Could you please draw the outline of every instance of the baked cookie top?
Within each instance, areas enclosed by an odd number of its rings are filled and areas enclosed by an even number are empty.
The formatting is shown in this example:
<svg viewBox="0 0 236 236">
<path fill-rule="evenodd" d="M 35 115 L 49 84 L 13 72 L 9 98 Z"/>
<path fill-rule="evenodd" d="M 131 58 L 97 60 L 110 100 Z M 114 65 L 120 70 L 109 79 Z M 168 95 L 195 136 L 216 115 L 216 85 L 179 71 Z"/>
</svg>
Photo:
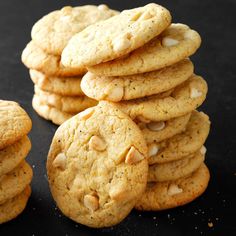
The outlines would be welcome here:
<svg viewBox="0 0 236 236">
<path fill-rule="evenodd" d="M 190 112 L 198 107 L 202 104 L 206 97 L 207 91 L 207 84 L 205 80 L 200 76 L 192 75 L 189 79 L 180 85 L 174 88 L 173 93 L 171 90 L 169 97 L 167 94 L 168 91 L 160 96 L 160 94 L 138 99 L 127 101 L 122 101 L 118 103 L 114 103 L 117 107 L 130 116 L 133 120 L 135 119 L 147 123 L 154 121 L 165 121 L 177 117 L 182 116 Z"/>
<path fill-rule="evenodd" d="M 181 159 L 194 153 L 202 147 L 206 140 L 209 133 L 210 127 L 210 122 L 208 116 L 202 112 L 193 111 L 185 131 L 159 143 L 153 143 L 153 145 L 156 145 L 158 150 L 155 154 L 149 157 L 149 164 L 164 163 Z M 200 151 L 205 152 L 204 148 Z"/>
<path fill-rule="evenodd" d="M 161 6 L 154 3 L 152 3 L 145 6 L 129 10 L 123 10 L 120 14 L 102 22 L 96 23 L 86 28 L 86 29 L 72 37 L 68 44 L 63 51 L 62 56 L 62 63 L 66 66 L 75 68 L 77 67 L 94 65 L 120 57 L 140 47 L 162 32 L 166 28 L 168 27 L 171 21 L 171 16 L 168 10 Z"/>
<path fill-rule="evenodd" d="M 67 77 L 49 76 L 36 70 L 30 70 L 29 73 L 30 73 L 30 77 L 34 84 L 38 86 L 42 90 L 58 94 L 65 96 L 83 96 L 84 94 L 81 89 L 80 85 L 82 76 L 71 77 Z"/>
<path fill-rule="evenodd" d="M 161 35 L 156 37 L 152 40 L 143 46 L 132 52 L 125 57 L 111 61 L 99 64 L 94 66 L 88 67 L 89 71 L 95 74 L 100 75 L 114 76 L 129 75 L 157 70 L 175 63 L 194 54 L 199 47 L 201 43 L 201 39 L 199 34 L 195 31 L 191 29 L 186 25 L 182 24 L 171 24 Z"/>
<path fill-rule="evenodd" d="M 200 168 L 193 173 L 187 177 L 181 178 L 175 181 L 171 181 L 152 183 L 148 184 L 145 192 L 136 204 L 135 208 L 138 210 L 157 211 L 176 207 L 181 206 L 188 203 L 192 201 L 201 195 L 205 190 L 207 188 L 210 177 L 209 170 L 205 164 L 201 164 Z"/>
<path fill-rule="evenodd" d="M 22 53 L 21 58 L 22 61 L 27 68 L 37 70 L 41 72 L 50 76 L 58 76 L 62 77 L 76 76 L 80 75 L 85 74 L 87 70 L 86 69 L 85 67 L 73 68 L 64 67 L 61 63 L 61 57 L 59 56 L 54 55 L 46 53 L 45 51 L 36 45 L 34 41 L 30 41 L 26 46 Z"/>
<path fill-rule="evenodd" d="M 81 31 L 90 25 L 96 22 L 104 20 L 118 14 L 119 12 L 110 9 L 105 5 L 93 6 L 95 5 L 85 5 L 76 7 L 66 6 L 59 10 L 54 11 L 50 13 L 43 17 L 35 23 L 32 29 L 31 35 L 36 44 L 48 53 L 61 56 L 62 51 L 67 44 L 70 38 L 75 34 Z"/>
<path fill-rule="evenodd" d="M 31 148 L 31 143 L 28 137 L 26 136 L 23 137 L 23 138 L 9 146 L 1 150 L 0 151 L 0 177 L 7 173 L 11 171 L 15 168 L 25 159 Z"/>
<path fill-rule="evenodd" d="M 146 144 L 141 132 L 133 121 L 126 115 L 112 105 L 102 101 L 96 107 L 90 108 L 80 113 L 61 125 L 56 132 L 52 142 L 48 156 L 47 167 L 50 186 L 52 194 L 58 206 L 65 215 L 77 222 L 92 227 L 102 227 L 111 226 L 118 223 L 125 218 L 134 206 L 136 201 L 144 191 L 146 186 L 148 167 L 146 156 L 147 156 L 147 149 Z"/>
<path fill-rule="evenodd" d="M 31 120 L 23 108 L 21 108 L 19 104 L 15 102 L 11 101 L 0 100 L 0 150 L 12 144 L 20 139 L 27 134 L 31 130 L 32 124 Z"/>
<path fill-rule="evenodd" d="M 81 84 L 82 89 L 86 95 L 97 100 L 106 100 L 116 102 L 123 100 L 129 100 L 148 96 L 164 92 L 173 88 L 180 84 L 189 78 L 193 73 L 193 65 L 191 61 L 187 59 L 185 59 L 173 65 L 160 70 L 146 73 L 127 76 L 114 77 L 102 76 L 96 76 L 95 74 L 88 72 L 83 78 Z"/>
</svg>

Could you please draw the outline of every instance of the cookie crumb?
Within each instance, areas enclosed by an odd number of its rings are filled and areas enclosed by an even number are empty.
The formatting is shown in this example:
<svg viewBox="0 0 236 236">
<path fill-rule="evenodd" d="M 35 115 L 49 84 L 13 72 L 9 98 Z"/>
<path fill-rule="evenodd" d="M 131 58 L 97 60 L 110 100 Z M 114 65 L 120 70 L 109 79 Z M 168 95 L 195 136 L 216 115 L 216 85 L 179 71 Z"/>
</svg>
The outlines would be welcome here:
<svg viewBox="0 0 236 236">
<path fill-rule="evenodd" d="M 208 222 L 208 227 L 212 228 L 213 227 L 213 223 L 212 222 Z"/>
</svg>

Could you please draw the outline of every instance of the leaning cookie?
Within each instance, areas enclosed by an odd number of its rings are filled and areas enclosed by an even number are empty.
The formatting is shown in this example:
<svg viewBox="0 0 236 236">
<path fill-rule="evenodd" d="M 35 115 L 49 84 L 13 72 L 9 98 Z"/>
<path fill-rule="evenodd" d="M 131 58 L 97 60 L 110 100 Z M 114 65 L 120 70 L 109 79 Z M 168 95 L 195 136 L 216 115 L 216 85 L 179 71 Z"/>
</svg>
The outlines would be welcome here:
<svg viewBox="0 0 236 236">
<path fill-rule="evenodd" d="M 146 144 L 141 132 L 133 121 L 126 115 L 114 106 L 106 102 L 100 102 L 96 107 L 90 108 L 80 113 L 61 125 L 56 132 L 52 142 L 48 156 L 47 167 L 49 182 L 53 197 L 61 211 L 68 217 L 77 222 L 95 228 L 112 226 L 118 223 L 127 216 L 134 206 L 137 200 L 145 190 L 147 178 L 148 166 L 146 157 L 147 153 L 147 149 Z"/>
<path fill-rule="evenodd" d="M 179 179 L 175 181 L 160 182 L 156 182 L 148 183 L 145 193 L 142 196 L 138 201 L 135 206 L 136 210 L 149 211 L 159 211 L 184 205 L 194 200 L 198 197 L 203 194 L 207 187 L 210 178 L 210 174 L 208 169 L 206 165 L 202 164 L 198 170 L 197 170 L 189 176 L 184 178 Z"/>
<path fill-rule="evenodd" d="M 134 120 L 139 120 L 143 122 L 148 123 L 152 121 L 164 121 L 181 116 L 185 115 L 198 107 L 202 104 L 206 97 L 207 89 L 207 84 L 205 80 L 200 76 L 192 75 L 189 79 L 180 85 L 175 88 L 173 92 L 169 96 L 165 96 L 155 95 L 144 98 L 136 99 L 128 101 L 122 101 L 118 103 L 114 103 L 117 107 L 127 114 Z"/>
<path fill-rule="evenodd" d="M 50 13 L 43 17 L 35 23 L 32 29 L 31 35 L 36 44 L 49 54 L 57 55 L 60 56 L 64 48 L 72 36 L 86 28 L 86 27 L 99 21 L 105 20 L 113 16 L 118 14 L 119 12 L 110 9 L 105 5 L 93 6 L 95 5 L 85 5 L 76 7 L 66 6 L 59 10 L 56 10 Z"/>
<path fill-rule="evenodd" d="M 165 30 L 162 34 L 146 44 L 142 47 L 132 52 L 126 56 L 122 58 L 107 62 L 96 65 L 88 68 L 89 71 L 97 75 L 116 76 L 133 75 L 131 74 L 143 73 L 160 69 L 171 65 L 192 55 L 199 47 L 201 42 L 201 38 L 197 32 L 191 29 L 187 25 L 181 24 L 171 24 L 171 26 Z"/>
<path fill-rule="evenodd" d="M 64 66 L 75 68 L 94 65 L 120 57 L 140 47 L 162 32 L 166 28 L 168 27 L 171 21 L 171 16 L 168 10 L 161 6 L 153 3 L 152 3 L 142 7 L 123 11 L 118 15 L 104 21 L 96 23 L 88 27 L 81 32 L 73 36 L 63 51 L 62 56 L 62 62 Z"/>
<path fill-rule="evenodd" d="M 82 89 L 86 95 L 97 100 L 106 100 L 116 102 L 123 100 L 129 100 L 148 96 L 161 93 L 168 90 L 172 89 L 187 80 L 193 73 L 193 65 L 191 61 L 185 58 L 184 60 L 161 70 L 154 71 L 146 73 L 127 76 L 108 77 L 106 76 L 97 76 L 89 72 L 83 77 L 81 84 Z"/>
<path fill-rule="evenodd" d="M 32 124 L 31 120 L 25 111 L 21 108 L 19 104 L 15 102 L 9 101 L 0 100 L 0 150 L 14 143 L 20 139 L 27 134 L 28 134 L 31 129 L 32 125 Z"/>
<path fill-rule="evenodd" d="M 0 224 L 2 224 L 11 220 L 15 218 L 20 214 L 22 213 L 26 206 L 26 205 L 31 193 L 31 189 L 30 186 L 27 186 L 20 194 L 8 200 L 2 204 L 0 204 Z"/>
</svg>

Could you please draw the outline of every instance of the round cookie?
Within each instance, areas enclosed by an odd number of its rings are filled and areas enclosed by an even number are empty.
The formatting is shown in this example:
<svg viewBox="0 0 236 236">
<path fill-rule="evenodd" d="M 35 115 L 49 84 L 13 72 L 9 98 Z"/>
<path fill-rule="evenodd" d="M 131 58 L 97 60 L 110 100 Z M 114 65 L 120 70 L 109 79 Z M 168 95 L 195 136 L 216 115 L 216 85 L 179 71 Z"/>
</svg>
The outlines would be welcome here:
<svg viewBox="0 0 236 236">
<path fill-rule="evenodd" d="M 49 54 L 59 55 L 60 56 L 64 48 L 67 44 L 70 38 L 75 34 L 81 31 L 91 24 L 104 20 L 118 14 L 119 12 L 110 9 L 105 5 L 93 6 L 95 5 L 85 5 L 76 7 L 66 6 L 59 10 L 54 11 L 50 13 L 43 17 L 35 23 L 32 29 L 31 35 L 33 40 L 44 50 Z"/>
<path fill-rule="evenodd" d="M 39 97 L 41 102 L 47 105 L 57 108 L 57 109 L 67 113 L 77 113 L 84 110 L 84 109 L 97 105 L 97 101 L 87 97 L 88 96 L 64 96 L 57 94 L 44 91 L 35 86 L 34 91 L 35 89 L 35 94 Z"/>
<path fill-rule="evenodd" d="M 205 157 L 206 156 L 199 151 L 198 152 L 190 156 L 180 160 L 166 163 L 162 164 L 158 164 L 149 166 L 148 181 L 149 182 L 154 182 L 173 181 L 182 178 L 189 175 L 198 169 L 203 162 L 204 162 Z"/>
<path fill-rule="evenodd" d="M 130 116 L 133 120 L 138 119 L 141 121 L 146 120 L 145 124 L 152 121 L 163 121 L 171 119 L 177 117 L 182 116 L 190 112 L 198 107 L 202 104 L 206 97 L 207 89 L 207 84 L 203 78 L 199 76 L 192 75 L 188 80 L 177 87 L 176 87 L 169 97 L 159 97 L 159 95 L 154 95 L 149 97 L 137 99 L 129 101 L 122 101 L 118 103 L 114 103 L 117 107 Z"/>
<path fill-rule="evenodd" d="M 13 198 L 8 200 L 3 204 L 0 205 L 0 224 L 2 224 L 11 220 L 17 217 L 18 215 L 22 213 L 26 206 L 29 198 L 31 194 L 31 190 L 30 186 L 27 186 L 23 192 Z"/>
<path fill-rule="evenodd" d="M 47 75 L 35 70 L 30 70 L 30 76 L 34 84 L 42 90 L 58 94 L 65 96 L 84 96 L 84 94 L 82 91 L 80 86 L 81 82 L 81 76 L 75 77 L 65 77 L 47 76 Z"/>
<path fill-rule="evenodd" d="M 28 137 L 26 136 L 23 137 L 23 138 L 9 146 L 1 150 L 0 151 L 0 178 L 4 175 L 9 172 L 15 168 L 25 159 L 29 152 L 31 148 L 31 143 Z"/>
<path fill-rule="evenodd" d="M 193 111 L 185 131 L 159 143 L 153 143 L 153 145 L 157 145 L 158 149 L 156 153 L 153 152 L 149 159 L 149 164 L 151 165 L 156 163 L 160 164 L 168 162 L 173 161 L 179 160 L 194 153 L 201 148 L 203 144 L 204 144 L 209 133 L 210 127 L 210 122 L 208 116 L 202 112 Z"/>
<path fill-rule="evenodd" d="M 162 32 L 166 28 L 171 24 L 171 16 L 168 10 L 161 6 L 154 3 L 152 3 L 142 7 L 123 11 L 118 15 L 104 21 L 93 24 L 81 32 L 73 36 L 63 51 L 62 56 L 62 65 L 74 68 L 78 68 L 82 66 L 89 66 L 94 65 L 120 57 L 140 47 Z"/>
<path fill-rule="evenodd" d="M 54 76 L 65 77 L 76 76 L 85 74 L 87 70 L 86 69 L 85 67 L 78 68 L 74 68 L 64 67 L 61 63 L 61 58 L 62 57 L 49 54 L 48 54 L 39 47 L 32 41 L 30 41 L 25 48 L 22 53 L 21 58 L 22 61 L 27 68 L 37 70 L 49 76 Z"/>
<path fill-rule="evenodd" d="M 177 86 L 187 80 L 193 73 L 193 65 L 191 61 L 187 59 L 185 59 L 171 66 L 165 68 L 161 70 L 149 72 L 148 73 L 125 76 L 116 77 L 98 76 L 89 72 L 83 77 L 81 84 L 82 89 L 86 95 L 97 100 L 106 100 L 116 102 L 123 100 L 129 100 L 148 96 L 161 93 L 165 91 L 169 90 Z"/>
<path fill-rule="evenodd" d="M 157 70 L 176 63 L 194 54 L 199 47 L 201 43 L 201 39 L 199 34 L 195 31 L 191 29 L 186 25 L 182 24 L 171 24 L 161 35 L 155 38 L 146 44 L 142 47 L 132 52 L 125 57 L 111 61 L 99 64 L 94 66 L 88 67 L 88 70 L 93 73 L 98 75 L 115 76 L 120 76 L 129 75 L 147 72 Z"/>
<path fill-rule="evenodd" d="M 202 164 L 199 169 L 192 174 L 188 177 L 182 178 L 175 181 L 171 181 L 156 183 L 148 183 L 146 191 L 138 201 L 135 206 L 136 210 L 153 211 L 158 211 L 172 208 L 184 205 L 194 200 L 202 194 L 206 190 L 210 178 L 210 174 L 208 169 L 206 165 Z"/>
<path fill-rule="evenodd" d="M 9 199 L 14 197 L 19 194 L 25 189 L 27 185 L 29 185 L 32 179 L 33 173 L 31 168 L 27 162 L 23 161 L 22 163 L 13 170 L 0 178 L 0 204 L 2 204 Z"/>
<path fill-rule="evenodd" d="M 45 119 L 48 120 L 52 121 L 53 123 L 57 125 L 61 125 L 64 122 L 69 119 L 74 115 L 69 113 L 63 112 L 55 108 L 42 103 L 37 95 L 34 95 L 32 101 L 32 105 L 34 109 L 38 114 L 39 115 Z"/>
<path fill-rule="evenodd" d="M 161 142 L 161 141 L 172 137 L 177 134 L 182 132 L 185 131 L 186 127 L 191 115 L 191 113 L 175 118 L 166 121 L 156 122 L 152 122 L 148 123 L 140 122 L 137 124 L 141 130 L 147 143 L 150 144 L 154 142 Z"/>
<path fill-rule="evenodd" d="M 20 139 L 27 134 L 31 130 L 32 124 L 31 120 L 23 108 L 21 108 L 19 104 L 15 102 L 11 101 L 0 100 L 0 150 L 12 144 Z"/>
<path fill-rule="evenodd" d="M 61 125 L 56 132 L 51 145 L 48 157 L 47 166 L 49 182 L 52 194 L 59 208 L 66 216 L 79 223 L 95 228 L 112 226 L 118 223 L 127 216 L 134 206 L 137 200 L 145 190 L 147 178 L 148 166 L 146 157 L 147 153 L 147 149 L 146 144 L 141 132 L 133 121 L 126 115 L 114 106 L 102 100 L 96 107 L 90 108 L 80 113 Z"/>
</svg>

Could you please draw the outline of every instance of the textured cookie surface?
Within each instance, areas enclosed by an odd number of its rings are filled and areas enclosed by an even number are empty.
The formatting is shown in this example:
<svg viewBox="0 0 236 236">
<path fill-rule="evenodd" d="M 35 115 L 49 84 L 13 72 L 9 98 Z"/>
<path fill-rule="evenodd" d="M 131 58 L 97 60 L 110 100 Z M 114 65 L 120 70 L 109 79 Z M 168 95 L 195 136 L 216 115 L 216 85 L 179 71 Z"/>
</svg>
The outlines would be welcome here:
<svg viewBox="0 0 236 236">
<path fill-rule="evenodd" d="M 57 131 L 53 139 L 48 156 L 47 167 L 50 186 L 52 194 L 58 206 L 65 215 L 77 222 L 92 227 L 101 227 L 110 226 L 118 223 L 125 218 L 134 206 L 135 203 L 145 189 L 147 177 L 148 166 L 146 156 L 147 149 L 145 141 L 140 131 L 136 125 L 130 118 L 115 107 L 105 102 L 100 102 L 96 107 L 87 109 L 61 125 Z"/>
<path fill-rule="evenodd" d="M 34 84 L 38 86 L 42 90 L 58 94 L 65 96 L 84 96 L 84 94 L 82 91 L 80 86 L 81 82 L 81 76 L 73 77 L 65 77 L 47 76 L 47 75 L 35 70 L 30 70 L 30 76 Z"/>
<path fill-rule="evenodd" d="M 30 186 L 27 186 L 23 192 L 11 199 L 7 200 L 4 204 L 0 204 L 0 224 L 7 222 L 15 218 L 20 214 L 22 213 L 26 206 L 26 205 L 31 193 L 31 189 Z"/>
<path fill-rule="evenodd" d="M 127 100 L 139 98 L 156 94 L 172 89 L 186 80 L 193 74 L 193 65 L 190 60 L 186 59 L 178 63 L 160 70 L 146 73 L 128 76 L 113 77 L 101 76 L 97 76 L 89 72 L 83 77 L 81 85 L 82 89 L 86 95 L 97 100 L 106 100 L 116 102 L 123 100 Z"/>
<path fill-rule="evenodd" d="M 175 118 L 166 121 L 154 122 L 146 123 L 142 122 L 138 122 L 138 125 L 142 132 L 147 143 L 151 144 L 155 142 L 159 142 L 165 139 L 166 139 L 170 138 L 179 133 L 183 132 L 186 128 L 186 126 L 190 118 L 191 114 L 189 112 L 189 114 Z"/>
<path fill-rule="evenodd" d="M 185 158 L 180 160 L 166 163 L 162 164 L 157 164 L 149 166 L 148 181 L 151 182 L 157 182 L 170 181 L 177 180 L 177 179 L 185 177 L 197 170 L 204 161 L 204 154 L 201 154 L 199 150 L 198 152 L 194 154 L 189 157 L 185 157 Z"/>
<path fill-rule="evenodd" d="M 39 97 L 41 102 L 45 104 L 56 108 L 64 112 L 71 113 L 77 113 L 84 110 L 84 109 L 88 108 L 97 104 L 97 101 L 87 97 L 88 96 L 64 96 L 53 93 L 47 92 L 40 89 L 36 86 L 35 87 L 35 94 Z"/>
<path fill-rule="evenodd" d="M 141 46 L 162 32 L 167 27 L 168 27 L 171 21 L 171 17 L 169 11 L 159 5 L 153 3 L 142 7 L 124 11 L 120 14 L 102 22 L 97 23 L 88 27 L 83 31 L 72 37 L 62 54 L 62 63 L 66 66 L 74 68 L 84 66 L 94 65 L 117 58 L 128 53 Z"/>
<path fill-rule="evenodd" d="M 202 164 L 200 168 L 188 177 L 179 179 L 175 181 L 171 181 L 156 183 L 149 183 L 147 186 L 146 191 L 136 204 L 135 208 L 138 210 L 151 211 L 158 211 L 162 210 L 176 207 L 181 206 L 188 203 L 192 201 L 201 195 L 206 189 L 210 178 L 210 174 L 208 169 L 206 165 Z"/>
<path fill-rule="evenodd" d="M 0 151 L 0 179 L 1 177 L 1 176 L 9 172 L 15 168 L 25 159 L 31 148 L 31 143 L 28 137 L 26 136 L 23 137 L 23 138 L 9 146 L 1 150 Z"/>
<path fill-rule="evenodd" d="M 146 44 L 142 47 L 134 51 L 125 57 L 97 65 L 96 66 L 88 67 L 88 70 L 93 73 L 99 75 L 115 76 L 122 75 L 129 75 L 157 70 L 175 63 L 194 54 L 200 45 L 201 41 L 199 34 L 195 31 L 190 29 L 187 25 L 181 24 L 171 24 L 171 26 L 165 30 L 162 34 Z"/>
<path fill-rule="evenodd" d="M 26 187 L 26 186 L 30 184 L 33 175 L 32 170 L 28 163 L 27 164 L 24 160 L 20 165 L 10 172 L 0 177 L 0 204 L 2 204 L 9 199 L 14 197 L 22 192 Z"/>
<path fill-rule="evenodd" d="M 21 59 L 24 64 L 27 68 L 37 70 L 42 72 L 50 76 L 59 76 L 63 77 L 70 76 L 77 76 L 86 73 L 86 68 L 84 67 L 76 68 L 72 68 L 64 67 L 61 63 L 61 57 L 56 55 L 48 54 L 39 47 L 32 41 L 30 42 L 29 42 L 25 48 L 22 53 Z"/>
<path fill-rule="evenodd" d="M 207 85 L 205 81 L 199 76 L 193 75 L 185 82 L 174 89 L 170 96 L 160 98 L 157 94 L 149 97 L 143 98 L 127 101 L 123 101 L 114 104 L 124 112 L 128 114 L 132 119 L 139 119 L 142 121 L 144 118 L 147 122 L 154 121 L 163 121 L 171 119 L 177 117 L 182 116 L 190 112 L 195 109 L 202 104 L 206 97 L 207 89 Z M 139 118 L 142 117 L 142 119 Z"/>
<path fill-rule="evenodd" d="M 42 103 L 37 95 L 34 95 L 32 101 L 32 105 L 34 109 L 38 114 L 39 115 L 45 119 L 48 120 L 52 121 L 53 123 L 57 125 L 61 125 L 64 122 L 69 119 L 73 116 L 73 114 L 64 112 L 56 108 Z"/>
<path fill-rule="evenodd" d="M 43 17 L 38 21 L 35 24 L 32 29 L 32 39 L 44 50 L 48 53 L 61 56 L 62 51 L 67 44 L 70 38 L 75 34 L 81 31 L 90 25 L 96 22 L 104 20 L 119 13 L 116 11 L 110 10 L 107 6 L 103 5 L 98 6 L 88 5 L 83 6 L 74 7 L 68 6 L 64 7 L 60 10 L 57 10 L 50 13 Z"/>
<path fill-rule="evenodd" d="M 165 163 L 171 161 L 178 160 L 182 158 L 190 155 L 200 149 L 205 142 L 210 130 L 210 122 L 208 116 L 202 112 L 193 111 L 193 112 L 188 123 L 185 131 L 159 143 L 157 145 L 159 149 L 157 154 L 149 157 L 149 164 L 160 163 Z"/>
<path fill-rule="evenodd" d="M 32 124 L 31 120 L 27 114 L 16 102 L 0 100 L 0 149 L 2 149 L 7 146 L 17 141 L 24 136 L 31 130 Z"/>
</svg>

